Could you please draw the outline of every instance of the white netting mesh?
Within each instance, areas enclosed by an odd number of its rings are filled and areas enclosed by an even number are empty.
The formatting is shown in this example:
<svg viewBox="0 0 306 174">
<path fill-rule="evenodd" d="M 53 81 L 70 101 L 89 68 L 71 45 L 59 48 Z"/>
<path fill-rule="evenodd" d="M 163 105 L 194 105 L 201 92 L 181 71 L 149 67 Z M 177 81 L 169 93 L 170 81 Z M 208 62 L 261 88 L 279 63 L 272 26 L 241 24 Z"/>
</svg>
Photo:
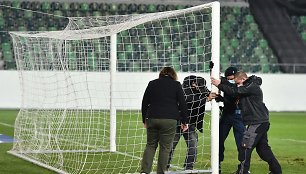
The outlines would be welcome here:
<svg viewBox="0 0 306 174">
<path fill-rule="evenodd" d="M 157 78 L 159 70 L 165 66 L 172 66 L 178 71 L 181 81 L 184 77 L 193 73 L 201 76 L 209 73 L 209 64 L 211 60 L 212 14 L 211 4 L 193 7 L 188 9 L 157 13 L 135 15 L 74 18 L 69 18 L 69 23 L 65 30 L 61 31 L 41 32 L 15 32 L 11 33 L 13 40 L 16 62 L 20 75 L 22 90 L 22 106 L 15 123 L 15 137 L 17 141 L 10 152 L 28 160 L 61 173 L 133 173 L 139 171 L 141 158 L 146 141 L 146 134 L 142 124 L 140 108 L 142 96 L 148 81 Z M 204 170 L 210 168 L 210 117 L 206 112 L 204 127 L 204 134 L 199 133 L 198 154 L 195 170 Z M 186 147 L 185 142 L 181 140 L 176 149 L 172 163 L 172 170 L 182 170 L 185 157 Z M 110 122 L 110 106 L 116 111 L 115 151 L 111 151 Z M 110 76 L 111 54 L 111 40 L 112 36 L 116 36 L 116 71 L 115 76 Z"/>
</svg>

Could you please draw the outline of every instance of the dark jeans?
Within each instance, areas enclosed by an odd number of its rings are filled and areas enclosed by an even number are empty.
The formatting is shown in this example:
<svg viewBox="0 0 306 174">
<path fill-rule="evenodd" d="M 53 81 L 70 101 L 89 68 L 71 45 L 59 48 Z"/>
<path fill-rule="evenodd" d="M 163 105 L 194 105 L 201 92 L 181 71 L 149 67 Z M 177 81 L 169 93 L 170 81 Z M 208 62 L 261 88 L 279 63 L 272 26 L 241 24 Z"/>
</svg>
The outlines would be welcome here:
<svg viewBox="0 0 306 174">
<path fill-rule="evenodd" d="M 219 127 L 219 160 L 221 163 L 224 159 L 224 154 L 225 148 L 224 144 L 226 139 L 227 138 L 232 127 L 233 127 L 233 131 L 237 148 L 238 152 L 238 157 L 240 152 L 241 154 L 243 150 L 241 144 L 242 139 L 245 128 L 241 115 L 238 115 L 234 113 L 230 114 L 223 113 L 222 117 L 220 118 Z"/>
<path fill-rule="evenodd" d="M 171 119 L 148 119 L 147 121 L 146 119 L 147 127 L 147 143 L 145 148 L 141 165 L 141 172 L 146 173 L 150 173 L 152 169 L 152 167 L 154 156 L 158 145 L 159 143 L 159 152 L 157 166 L 157 174 L 164 174 L 164 173 L 167 169 L 167 164 L 173 140 L 174 137 L 177 124 L 177 120 Z"/>
<path fill-rule="evenodd" d="M 254 125 L 249 125 L 246 131 L 245 131 L 242 143 L 244 149 L 244 153 L 242 153 L 239 157 L 242 162 L 241 163 L 238 167 L 239 174 L 245 174 L 249 170 L 250 166 L 251 155 L 254 148 L 256 148 L 256 150 L 261 159 L 265 161 L 269 164 L 269 170 L 274 174 L 281 174 L 282 170 L 280 165 L 278 161 L 275 157 L 268 143 L 268 137 L 267 133 L 269 129 L 270 123 L 267 122 L 265 123 Z"/>
<path fill-rule="evenodd" d="M 173 142 L 171 151 L 169 157 L 168 166 L 169 168 L 173 155 L 174 151 L 179 141 L 181 136 L 183 135 L 184 138 L 187 146 L 187 152 L 184 164 L 184 169 L 187 170 L 192 170 L 194 166 L 196 160 L 197 154 L 197 148 L 198 136 L 196 130 L 195 125 L 191 124 L 190 126 L 189 124 L 189 128 L 187 131 L 183 132 L 180 127 L 181 126 L 177 126 L 176 133 Z"/>
</svg>

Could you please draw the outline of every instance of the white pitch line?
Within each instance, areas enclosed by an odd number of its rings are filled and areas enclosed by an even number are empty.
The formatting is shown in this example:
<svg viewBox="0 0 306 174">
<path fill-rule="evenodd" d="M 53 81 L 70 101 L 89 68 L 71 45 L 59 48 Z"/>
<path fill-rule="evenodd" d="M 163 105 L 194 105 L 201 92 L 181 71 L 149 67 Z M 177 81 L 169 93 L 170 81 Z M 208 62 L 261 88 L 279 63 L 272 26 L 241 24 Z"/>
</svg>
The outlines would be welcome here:
<svg viewBox="0 0 306 174">
<path fill-rule="evenodd" d="M 14 128 L 14 126 L 12 125 L 0 122 L 0 126 L 1 125 Z"/>
<path fill-rule="evenodd" d="M 306 143 L 306 141 L 305 140 L 301 140 L 289 139 L 281 139 L 279 140 L 285 141 L 289 141 L 301 143 Z"/>
</svg>

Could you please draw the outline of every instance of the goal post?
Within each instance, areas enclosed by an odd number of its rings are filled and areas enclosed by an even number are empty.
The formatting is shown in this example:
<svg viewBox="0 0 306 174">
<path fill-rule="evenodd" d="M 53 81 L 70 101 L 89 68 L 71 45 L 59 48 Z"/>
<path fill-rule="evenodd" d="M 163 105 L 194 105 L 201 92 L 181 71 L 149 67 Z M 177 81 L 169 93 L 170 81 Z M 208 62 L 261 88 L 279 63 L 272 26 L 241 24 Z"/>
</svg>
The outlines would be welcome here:
<svg viewBox="0 0 306 174">
<path fill-rule="evenodd" d="M 110 37 L 110 46 L 111 44 L 110 53 L 110 150 L 111 152 L 115 152 L 116 150 L 116 110 L 114 102 L 114 94 L 113 94 L 115 90 L 116 72 L 117 58 L 117 34 L 112 34 Z"/>
<path fill-rule="evenodd" d="M 212 12 L 212 62 L 214 63 L 214 67 L 213 67 L 211 72 L 211 76 L 217 79 L 219 78 L 220 74 L 220 21 L 220 4 L 218 3 L 213 3 L 212 6 L 213 9 Z M 211 131 L 211 162 L 212 174 L 218 174 L 219 172 L 219 107 L 215 100 L 212 100 L 211 103 L 212 103 L 211 116 L 211 126 L 212 124 Z M 218 89 L 213 84 L 212 87 L 212 92 L 218 93 Z"/>
<path fill-rule="evenodd" d="M 149 81 L 158 78 L 159 71 L 165 66 L 171 66 L 177 71 L 181 84 L 185 76 L 194 75 L 204 77 L 211 92 L 217 92 L 216 88 L 210 85 L 210 76 L 219 78 L 220 30 L 220 2 L 213 2 L 184 9 L 155 13 L 89 17 L 69 17 L 69 22 L 66 29 L 58 31 L 10 32 L 13 42 L 15 59 L 19 73 L 22 96 L 21 107 L 15 122 L 14 138 L 16 139 L 9 153 L 59 173 L 106 173 L 136 173 L 140 171 L 141 158 L 146 144 L 146 131 L 142 124 L 141 107 L 142 96 Z M 197 158 L 192 172 L 218 174 L 218 154 L 219 108 L 216 102 L 206 103 L 206 112 L 197 115 L 204 115 L 204 128 L 203 133 L 198 132 Z M 171 164 L 170 170 L 176 173 L 186 173 L 183 166 L 187 147 L 182 137 L 175 150 Z M 157 157 L 155 157 L 153 171 L 156 170 Z"/>
</svg>

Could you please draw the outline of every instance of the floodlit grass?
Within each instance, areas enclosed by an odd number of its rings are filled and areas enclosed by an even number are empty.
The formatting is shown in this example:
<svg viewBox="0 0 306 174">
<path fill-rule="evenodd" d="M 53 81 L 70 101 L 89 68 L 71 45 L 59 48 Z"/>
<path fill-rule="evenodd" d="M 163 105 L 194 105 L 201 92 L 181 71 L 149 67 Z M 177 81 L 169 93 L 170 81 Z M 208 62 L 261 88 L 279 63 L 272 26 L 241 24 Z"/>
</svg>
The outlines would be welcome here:
<svg viewBox="0 0 306 174">
<path fill-rule="evenodd" d="M 269 138 L 269 142 L 275 155 L 280 162 L 283 169 L 283 174 L 304 174 L 306 170 L 305 157 L 306 159 L 306 132 L 304 126 L 306 122 L 306 113 L 276 112 L 271 113 L 271 126 L 268 134 Z M 0 145 L 0 173 L 7 174 L 50 174 L 55 173 L 31 163 L 18 158 L 7 153 L 7 151 L 11 149 L 13 143 L 4 143 Z M 222 165 L 223 173 L 228 174 L 234 172 L 238 163 L 236 149 L 232 132 L 230 134 L 226 142 L 225 160 Z M 14 129 L 13 126 L 18 111 L 14 110 L 0 110 L 0 134 L 4 134 L 9 136 L 13 136 Z M 251 169 L 252 174 L 264 174 L 268 172 L 268 167 L 266 163 L 259 158 L 254 150 L 251 163 Z M 127 133 L 131 136 L 139 134 L 137 127 L 143 125 L 134 125 L 135 127 L 130 129 L 130 132 L 121 132 L 123 133 Z M 130 165 L 139 165 L 139 161 L 134 159 L 133 164 L 127 164 Z M 143 148 L 143 144 L 138 150 L 142 152 Z M 137 142 L 133 142 L 127 141 L 131 144 L 137 144 Z M 129 148 L 127 147 L 119 147 L 122 148 Z M 199 160 L 202 160 L 199 155 Z"/>
</svg>

